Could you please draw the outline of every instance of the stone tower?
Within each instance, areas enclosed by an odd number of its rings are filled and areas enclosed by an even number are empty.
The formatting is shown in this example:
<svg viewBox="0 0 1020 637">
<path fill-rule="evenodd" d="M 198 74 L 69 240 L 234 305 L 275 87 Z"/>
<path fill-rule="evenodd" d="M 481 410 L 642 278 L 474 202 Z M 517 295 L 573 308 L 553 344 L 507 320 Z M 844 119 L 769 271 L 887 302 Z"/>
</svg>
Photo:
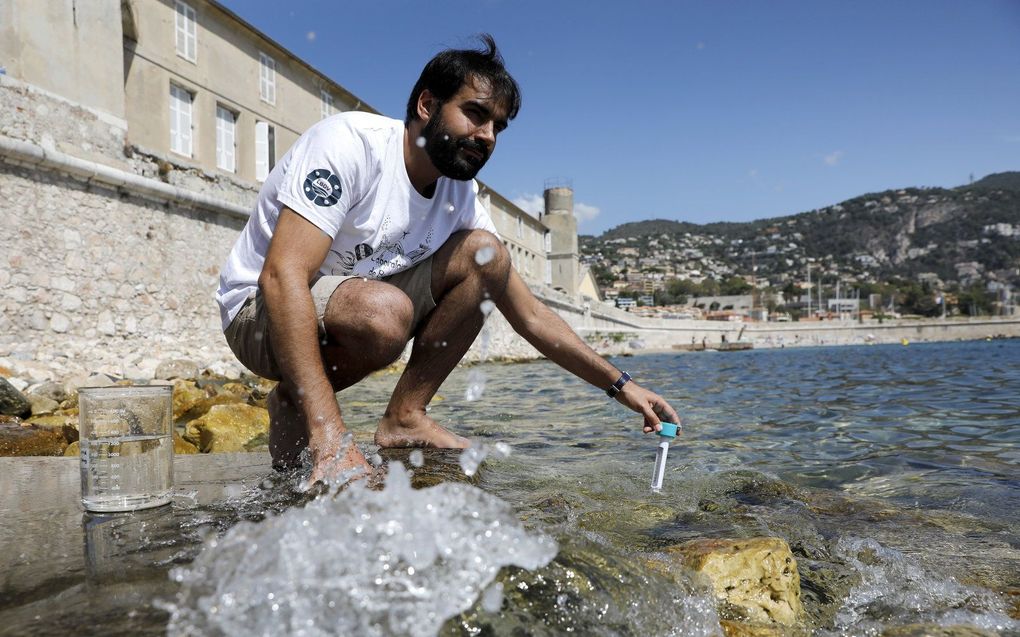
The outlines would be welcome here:
<svg viewBox="0 0 1020 637">
<path fill-rule="evenodd" d="M 566 186 L 546 187 L 544 193 L 545 213 L 542 220 L 550 231 L 550 236 L 548 257 L 551 269 L 551 286 L 562 290 L 571 297 L 576 297 L 579 285 L 579 261 L 577 227 L 577 221 L 573 213 L 573 190 Z"/>
</svg>

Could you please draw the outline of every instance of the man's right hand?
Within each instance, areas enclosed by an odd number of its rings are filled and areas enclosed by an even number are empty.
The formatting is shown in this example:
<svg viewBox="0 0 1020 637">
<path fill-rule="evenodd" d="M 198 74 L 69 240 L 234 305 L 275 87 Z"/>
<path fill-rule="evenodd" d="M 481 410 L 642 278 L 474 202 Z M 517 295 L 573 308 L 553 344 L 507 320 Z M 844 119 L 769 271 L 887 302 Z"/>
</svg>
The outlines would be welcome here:
<svg viewBox="0 0 1020 637">
<path fill-rule="evenodd" d="M 341 481 L 345 482 L 368 477 L 375 470 L 359 449 L 350 433 L 345 431 L 327 433 L 322 430 L 320 436 L 313 435 L 309 445 L 313 467 L 306 486 L 311 488 L 317 481 L 332 487 Z"/>
</svg>

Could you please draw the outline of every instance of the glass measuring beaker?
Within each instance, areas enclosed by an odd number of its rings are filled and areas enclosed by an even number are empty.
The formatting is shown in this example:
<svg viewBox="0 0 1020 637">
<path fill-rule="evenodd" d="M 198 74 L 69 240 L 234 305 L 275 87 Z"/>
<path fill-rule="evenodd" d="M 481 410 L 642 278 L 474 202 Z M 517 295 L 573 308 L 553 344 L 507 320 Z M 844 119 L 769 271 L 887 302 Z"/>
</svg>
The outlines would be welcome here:
<svg viewBox="0 0 1020 637">
<path fill-rule="evenodd" d="M 101 512 L 126 511 L 159 506 L 170 502 L 173 479 L 172 388 L 168 386 L 117 386 L 97 388 L 83 388 L 79 390 L 79 418 L 82 500 L 85 510 Z"/>
</svg>

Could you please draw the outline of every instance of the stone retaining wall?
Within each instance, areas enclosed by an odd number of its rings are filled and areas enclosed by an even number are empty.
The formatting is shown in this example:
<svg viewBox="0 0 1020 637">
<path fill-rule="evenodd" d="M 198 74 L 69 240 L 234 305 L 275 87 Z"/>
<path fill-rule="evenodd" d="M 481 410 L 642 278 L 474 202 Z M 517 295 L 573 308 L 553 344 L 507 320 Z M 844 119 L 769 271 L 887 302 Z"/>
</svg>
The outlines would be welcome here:
<svg viewBox="0 0 1020 637">
<path fill-rule="evenodd" d="M 223 366 L 233 357 L 222 341 L 214 294 L 220 266 L 244 221 L 236 217 L 148 201 L 104 186 L 87 183 L 49 171 L 35 171 L 0 162 L 0 195 L 7 204 L 0 235 L 0 290 L 0 358 L 6 366 L 31 371 L 33 379 L 44 380 L 71 372 L 100 371 L 119 376 L 149 379 L 160 361 L 169 358 L 196 358 L 206 365 Z"/>
</svg>

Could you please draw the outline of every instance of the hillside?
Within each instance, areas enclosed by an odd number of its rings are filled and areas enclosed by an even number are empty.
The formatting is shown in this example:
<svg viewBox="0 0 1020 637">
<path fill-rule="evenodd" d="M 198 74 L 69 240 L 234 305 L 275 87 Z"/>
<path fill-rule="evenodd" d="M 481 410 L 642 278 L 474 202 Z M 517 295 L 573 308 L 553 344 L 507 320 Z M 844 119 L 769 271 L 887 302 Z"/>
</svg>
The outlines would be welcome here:
<svg viewBox="0 0 1020 637">
<path fill-rule="evenodd" d="M 607 287 L 616 281 L 638 282 L 639 276 L 656 280 L 709 278 L 720 282 L 737 276 L 749 279 L 756 271 L 756 281 L 778 287 L 806 280 L 809 264 L 816 282 L 820 275 L 826 282 L 877 283 L 898 279 L 925 282 L 934 288 L 996 284 L 1020 285 L 1020 171 L 992 174 L 972 184 L 956 188 L 909 188 L 866 194 L 832 206 L 788 216 L 742 223 L 695 224 L 661 219 L 624 224 L 595 237 L 580 237 L 582 257 L 594 268 L 602 284 Z"/>
</svg>

